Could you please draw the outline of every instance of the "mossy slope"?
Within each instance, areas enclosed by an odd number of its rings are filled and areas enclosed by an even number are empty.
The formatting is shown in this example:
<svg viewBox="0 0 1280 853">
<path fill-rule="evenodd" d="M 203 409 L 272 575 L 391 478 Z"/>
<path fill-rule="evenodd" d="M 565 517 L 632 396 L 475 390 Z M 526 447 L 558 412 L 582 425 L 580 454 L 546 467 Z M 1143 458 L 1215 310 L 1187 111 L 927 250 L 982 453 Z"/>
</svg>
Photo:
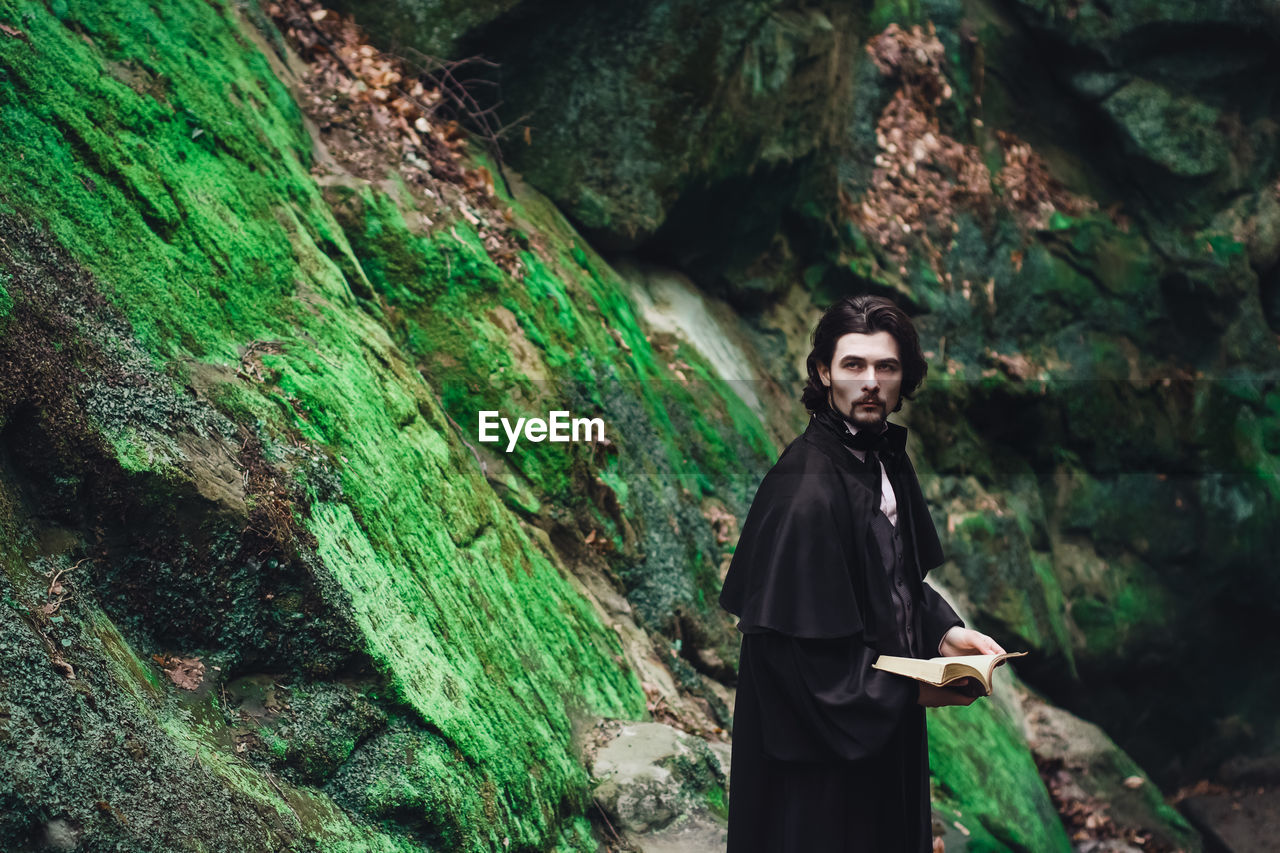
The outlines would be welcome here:
<svg viewBox="0 0 1280 853">
<path fill-rule="evenodd" d="M 136 629 L 136 642 L 157 648 L 174 643 L 242 667 L 271 663 L 329 678 L 364 659 L 386 686 L 383 697 L 407 719 L 408 734 L 373 737 L 343 764 L 327 795 L 363 819 L 390 819 L 398 833 L 450 849 L 545 849 L 573 825 L 587 781 L 570 748 L 572 718 L 599 714 L 642 717 L 644 701 L 636 679 L 620 665 L 618 640 L 488 489 L 470 453 L 457 439 L 432 389 L 388 334 L 363 281 L 344 234 L 309 173 L 311 145 L 296 107 L 233 7 L 181 2 L 159 10 L 137 2 L 101 4 L 3 3 L 0 18 L 23 34 L 0 43 L 2 205 L 11 260 L 30 223 L 47 233 L 113 305 L 122 346 L 134 346 L 158 393 L 189 402 L 146 422 L 126 389 L 103 384 L 102 358 L 72 360 L 66 411 L 81 447 L 97 447 L 101 477 L 114 483 L 112 506 L 163 507 L 165 494 L 183 495 L 200 531 L 216 518 L 218 531 L 162 555 L 183 565 L 163 564 L 154 540 L 165 533 L 163 512 L 143 536 L 116 535 L 118 520 L 90 511 L 57 519 L 68 532 L 62 553 L 89 556 L 105 611 Z M 326 661 L 289 660 L 260 637 L 270 619 L 303 625 L 338 622 L 353 646 Z M 263 489 L 209 495 L 188 439 L 223 430 L 233 473 Z M 55 441 L 69 427 L 28 388 L 11 388 L 3 427 Z M 115 830 L 69 789 L 12 792 L 30 814 L 61 795 L 94 838 L 122 834 L 144 850 L 143 825 Z M 269 575 L 284 565 L 321 591 L 312 596 L 269 593 Z M 231 600 L 245 612 L 241 635 L 227 634 L 200 617 Z M 277 556 L 249 560 L 229 532 L 237 515 L 249 538 Z M 202 580 L 200 561 L 248 560 L 240 575 Z M 272 800 L 261 771 L 223 772 L 221 784 L 253 787 Z M 35 283 L 6 281 L 6 298 L 34 301 Z M 101 687 L 129 706 L 128 682 L 105 675 Z M 175 579 L 176 593 L 157 578 L 151 590 L 137 573 L 147 566 Z M 101 666 L 103 655 L 73 644 L 81 670 Z M 84 773 L 110 776 L 117 756 L 105 752 Z M 256 468 L 236 455 L 234 442 L 262 448 Z M 85 749 L 77 734 L 66 734 L 57 749 Z M 269 598 L 267 617 L 242 595 Z M 275 849 L 280 839 L 263 832 L 260 849 Z M 33 424 L 16 417 L 34 406 L 41 413 Z M 88 609 L 69 618 L 82 625 L 97 617 Z M 48 341 L 51 350 L 78 344 L 74 339 Z M 40 476 L 35 461 L 18 474 Z"/>
</svg>

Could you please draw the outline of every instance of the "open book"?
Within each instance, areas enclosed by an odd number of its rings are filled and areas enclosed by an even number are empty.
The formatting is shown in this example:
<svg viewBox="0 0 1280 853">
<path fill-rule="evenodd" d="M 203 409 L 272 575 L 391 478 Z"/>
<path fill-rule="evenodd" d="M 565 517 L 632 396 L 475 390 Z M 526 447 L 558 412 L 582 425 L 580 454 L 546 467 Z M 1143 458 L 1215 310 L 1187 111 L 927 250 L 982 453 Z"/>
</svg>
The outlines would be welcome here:
<svg viewBox="0 0 1280 853">
<path fill-rule="evenodd" d="M 873 665 L 874 668 L 894 673 L 937 686 L 945 686 L 966 678 L 975 679 L 980 690 L 976 695 L 990 695 L 992 675 L 997 665 L 1010 658 L 1024 656 L 1028 652 L 1019 652 L 994 655 L 975 655 L 940 657 L 921 659 L 881 655 Z"/>
</svg>

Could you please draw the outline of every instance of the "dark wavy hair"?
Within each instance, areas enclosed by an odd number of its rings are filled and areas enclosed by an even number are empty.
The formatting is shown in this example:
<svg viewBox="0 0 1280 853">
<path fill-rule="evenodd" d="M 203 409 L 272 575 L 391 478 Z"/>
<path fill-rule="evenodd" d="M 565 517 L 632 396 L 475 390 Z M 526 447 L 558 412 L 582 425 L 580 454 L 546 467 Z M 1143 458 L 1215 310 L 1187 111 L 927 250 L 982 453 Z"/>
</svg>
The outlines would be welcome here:
<svg viewBox="0 0 1280 853">
<path fill-rule="evenodd" d="M 801 395 L 801 401 L 809 412 L 815 412 L 828 405 L 828 388 L 823 384 L 817 368 L 819 364 L 829 367 L 838 340 L 847 333 L 870 334 L 881 331 L 889 332 L 897 342 L 903 369 L 903 378 L 901 395 L 893 411 L 899 411 L 904 399 L 910 399 L 923 382 L 928 368 L 912 321 L 904 311 L 888 298 L 868 295 L 845 297 L 827 309 L 815 328 L 812 337 L 812 348 L 807 358 L 808 381 Z"/>
</svg>

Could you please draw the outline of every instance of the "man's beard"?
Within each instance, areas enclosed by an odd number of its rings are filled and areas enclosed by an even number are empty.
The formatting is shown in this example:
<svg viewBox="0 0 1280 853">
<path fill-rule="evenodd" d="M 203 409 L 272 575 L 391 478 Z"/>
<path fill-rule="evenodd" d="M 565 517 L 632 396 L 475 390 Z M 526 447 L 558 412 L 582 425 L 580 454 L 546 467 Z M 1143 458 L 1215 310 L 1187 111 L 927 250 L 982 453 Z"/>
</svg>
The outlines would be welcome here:
<svg viewBox="0 0 1280 853">
<path fill-rule="evenodd" d="M 834 396 L 829 390 L 828 397 L 829 406 L 847 423 L 858 430 L 866 429 L 877 433 L 885 428 L 887 421 L 887 405 L 877 396 L 860 398 L 852 402 L 850 412 L 841 411 L 835 403 Z M 868 403 L 875 403 L 879 408 L 873 413 L 859 408 Z"/>
</svg>

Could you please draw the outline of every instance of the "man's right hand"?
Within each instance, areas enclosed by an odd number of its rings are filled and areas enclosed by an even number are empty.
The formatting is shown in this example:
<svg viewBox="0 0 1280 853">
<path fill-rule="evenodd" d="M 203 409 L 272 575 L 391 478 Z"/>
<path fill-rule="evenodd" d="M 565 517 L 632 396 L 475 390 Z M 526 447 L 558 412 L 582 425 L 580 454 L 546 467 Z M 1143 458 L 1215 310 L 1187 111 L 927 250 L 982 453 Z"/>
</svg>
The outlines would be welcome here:
<svg viewBox="0 0 1280 853">
<path fill-rule="evenodd" d="M 921 682 L 918 682 L 918 703 L 924 707 L 966 706 L 972 703 L 977 697 L 952 690 Z"/>
</svg>

